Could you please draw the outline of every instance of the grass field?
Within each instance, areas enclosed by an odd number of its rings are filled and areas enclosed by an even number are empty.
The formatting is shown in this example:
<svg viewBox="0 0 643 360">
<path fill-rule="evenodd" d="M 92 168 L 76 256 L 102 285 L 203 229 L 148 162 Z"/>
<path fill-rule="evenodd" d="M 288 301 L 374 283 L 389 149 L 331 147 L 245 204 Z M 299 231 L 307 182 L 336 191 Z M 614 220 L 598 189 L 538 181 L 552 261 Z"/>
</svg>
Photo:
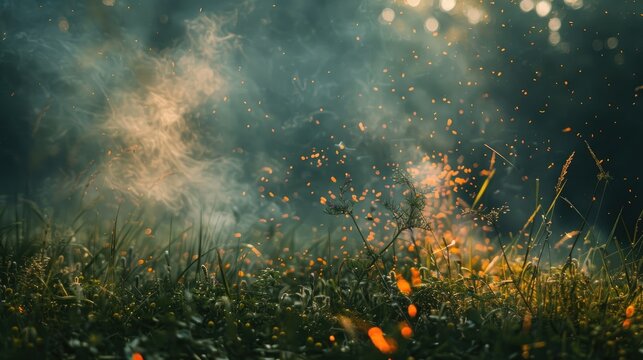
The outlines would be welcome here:
<svg viewBox="0 0 643 360">
<path fill-rule="evenodd" d="M 429 217 L 424 194 L 403 174 L 396 183 L 403 189 L 401 198 L 385 202 L 391 234 L 381 239 L 373 239 L 350 196 L 352 184 L 341 185 L 336 197 L 325 202 L 327 216 L 336 218 L 339 227 L 353 227 L 349 237 L 340 239 L 333 233 L 301 239 L 303 233 L 286 229 L 256 229 L 232 236 L 233 242 L 220 242 L 221 231 L 202 222 L 180 229 L 176 219 L 158 225 L 158 231 L 144 225 L 134 214 L 115 213 L 103 218 L 84 212 L 66 223 L 57 223 L 30 201 L 19 199 L 2 208 L 0 287 L 0 358 L 124 358 L 128 359 L 263 358 L 388 358 L 411 359 L 438 358 L 609 358 L 632 359 L 643 356 L 641 297 L 642 237 L 638 221 L 628 227 L 619 214 L 610 233 L 597 236 L 590 223 L 556 241 L 549 230 L 565 184 L 564 173 L 548 204 L 537 202 L 533 214 L 515 234 L 501 232 L 496 223 L 505 209 L 484 210 L 479 204 L 486 187 L 482 186 L 469 211 L 458 216 L 470 218 L 469 227 L 486 230 L 487 243 L 474 241 L 473 235 L 451 243 Z M 559 262 L 551 259 L 554 251 L 564 254 Z M 136 240 L 154 238 L 154 246 Z M 598 185 L 609 180 L 608 176 L 598 177 Z"/>
</svg>

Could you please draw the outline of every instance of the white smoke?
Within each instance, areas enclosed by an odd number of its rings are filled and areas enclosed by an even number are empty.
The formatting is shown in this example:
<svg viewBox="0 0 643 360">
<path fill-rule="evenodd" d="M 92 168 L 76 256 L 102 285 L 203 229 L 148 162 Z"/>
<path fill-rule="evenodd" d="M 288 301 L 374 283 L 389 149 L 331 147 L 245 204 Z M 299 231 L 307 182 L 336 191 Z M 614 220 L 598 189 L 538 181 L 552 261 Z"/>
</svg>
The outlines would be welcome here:
<svg viewBox="0 0 643 360">
<path fill-rule="evenodd" d="M 151 55 L 141 49 L 131 56 L 144 68 L 145 78 L 140 80 L 134 87 L 117 92 L 111 96 L 109 102 L 111 111 L 107 115 L 102 127 L 113 147 L 107 153 L 107 159 L 100 170 L 106 186 L 136 201 L 151 201 L 176 211 L 187 208 L 198 208 L 214 201 L 215 193 L 219 202 L 226 202 L 222 195 L 229 191 L 225 186 L 231 182 L 229 176 L 234 170 L 234 164 L 209 152 L 199 138 L 199 132 L 191 118 L 208 115 L 199 113 L 221 95 L 226 83 L 221 74 L 220 57 L 228 39 L 219 36 L 219 27 L 215 19 L 204 15 L 187 22 L 187 35 L 184 42 L 160 55 Z"/>
</svg>

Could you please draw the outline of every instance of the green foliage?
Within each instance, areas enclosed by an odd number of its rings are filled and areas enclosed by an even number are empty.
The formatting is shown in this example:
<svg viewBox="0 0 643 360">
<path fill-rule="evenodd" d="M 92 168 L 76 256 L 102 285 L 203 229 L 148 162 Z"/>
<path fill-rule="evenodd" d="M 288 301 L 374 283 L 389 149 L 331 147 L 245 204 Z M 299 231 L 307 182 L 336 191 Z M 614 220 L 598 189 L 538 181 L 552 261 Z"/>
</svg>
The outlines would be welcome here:
<svg viewBox="0 0 643 360">
<path fill-rule="evenodd" d="M 603 266 L 591 274 L 577 259 L 545 269 L 530 260 L 510 262 L 516 253 L 512 246 L 501 247 L 505 263 L 495 275 L 480 274 L 447 260 L 431 269 L 420 266 L 426 259 L 407 257 L 388 264 L 383 257 L 403 232 L 416 230 L 433 231 L 427 220 L 424 197 L 405 174 L 398 173 L 395 181 L 404 189 L 399 204 L 390 199 L 384 204 L 394 222 L 394 235 L 378 250 L 365 240 L 354 215 L 354 204 L 348 197 L 350 182 L 342 184 L 337 199 L 327 204 L 326 213 L 348 218 L 360 235 L 367 252 L 345 257 L 339 264 L 326 264 L 312 271 L 309 259 L 277 254 L 272 258 L 288 258 L 286 266 L 247 264 L 242 250 L 208 249 L 206 231 L 198 230 L 196 252 L 177 252 L 172 235 L 167 249 L 137 249 L 132 238 L 143 230 L 132 227 L 133 221 L 110 220 L 106 231 L 81 231 L 56 225 L 41 215 L 41 226 L 26 227 L 23 218 L 7 223 L 0 234 L 2 249 L 0 269 L 0 353 L 3 358 L 129 358 L 138 353 L 146 359 L 265 358 L 440 358 L 636 358 L 643 350 L 640 271 L 642 261 L 636 257 L 641 245 L 638 225 L 631 234 L 630 247 L 611 254 L 598 250 L 581 262 L 617 260 L 621 266 Z M 395 347 L 393 355 L 378 352 L 367 334 L 372 327 L 379 327 Z M 488 211 L 470 211 L 484 222 L 495 226 L 504 209 Z M 398 281 L 408 278 L 410 268 L 414 268 L 412 288 L 404 292 Z M 410 337 L 403 336 L 400 329 L 405 326 L 413 330 Z M 548 240 L 548 224 L 544 222 L 542 234 Z M 411 304 L 417 309 L 417 315 L 406 311 Z"/>
</svg>

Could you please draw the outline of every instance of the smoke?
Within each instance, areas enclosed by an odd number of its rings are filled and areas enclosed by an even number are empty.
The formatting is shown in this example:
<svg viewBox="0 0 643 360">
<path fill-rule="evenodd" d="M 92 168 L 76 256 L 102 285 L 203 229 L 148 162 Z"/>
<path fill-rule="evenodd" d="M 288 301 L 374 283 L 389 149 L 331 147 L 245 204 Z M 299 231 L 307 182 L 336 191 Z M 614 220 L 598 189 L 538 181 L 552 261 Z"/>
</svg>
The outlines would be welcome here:
<svg viewBox="0 0 643 360">
<path fill-rule="evenodd" d="M 619 127 L 602 129 L 588 118 L 620 116 L 632 118 L 638 104 L 612 87 L 588 94 L 592 86 L 574 86 L 593 77 L 584 75 L 602 66 L 613 70 L 606 79 L 631 74 L 637 59 L 625 48 L 620 53 L 596 54 L 580 29 L 595 24 L 593 8 L 573 9 L 558 3 L 546 17 L 521 11 L 516 3 L 489 4 L 463 0 L 447 11 L 437 1 L 305 2 L 290 0 L 277 2 L 251 1 L 138 2 L 126 1 L 10 1 L 2 4 L 1 29 L 2 102 L 15 121 L 2 122 L 2 158 L 16 177 L 2 177 L 2 187 L 16 191 L 7 185 L 30 179 L 32 188 L 55 206 L 62 199 L 81 197 L 85 204 L 131 204 L 159 213 L 167 212 L 196 218 L 202 209 L 212 209 L 230 220 L 242 213 L 249 224 L 258 218 L 278 223 L 284 216 L 306 218 L 318 225 L 323 222 L 319 200 L 347 176 L 365 188 L 373 189 L 397 167 L 417 170 L 419 181 L 471 202 L 490 160 L 492 148 L 512 163 L 497 158 L 497 174 L 484 200 L 490 206 L 511 202 L 513 222 L 530 215 L 533 203 L 530 188 L 539 177 L 542 189 L 553 188 L 562 164 L 573 149 L 580 163 L 585 139 L 595 140 Z M 566 25 L 558 33 L 560 43 L 551 44 L 548 23 L 554 17 Z M 581 183 L 572 194 L 586 200 L 593 185 Z M 570 70 L 558 63 L 578 60 L 594 67 Z M 625 31 L 618 42 L 610 37 L 610 46 L 635 43 Z M 600 155 L 619 150 L 607 145 L 594 147 Z M 596 101 L 609 97 L 610 107 Z M 605 65 L 593 57 L 610 60 Z M 570 169 L 570 179 L 578 170 Z"/>
<path fill-rule="evenodd" d="M 35 23 L 47 16 L 58 20 L 41 27 L 28 28 L 16 25 L 16 31 L 7 34 L 12 44 L 3 50 L 3 58 L 14 57 L 27 68 L 24 95 L 38 116 L 30 123 L 33 137 L 43 141 L 35 151 L 46 152 L 41 156 L 43 163 L 34 167 L 46 167 L 45 161 L 57 162 L 62 171 L 46 172 L 47 181 L 38 184 L 37 192 L 52 205 L 68 197 L 76 198 L 80 196 L 87 206 L 97 202 L 130 204 L 193 217 L 202 209 L 212 208 L 220 211 L 242 205 L 241 194 L 249 189 L 243 179 L 238 179 L 240 164 L 223 151 L 234 146 L 225 132 L 229 127 L 220 121 L 235 122 L 233 118 L 212 120 L 216 104 L 222 102 L 230 80 L 225 78 L 225 63 L 234 45 L 233 35 L 224 35 L 221 25 L 225 22 L 210 15 L 200 14 L 183 22 L 181 36 L 168 47 L 153 50 L 143 39 L 154 31 L 151 25 L 138 27 L 132 23 L 127 23 L 128 28 L 121 27 L 118 21 L 127 9 L 89 3 L 86 8 L 81 7 L 72 19 L 59 15 L 66 12 L 50 3 L 44 6 L 47 10 L 28 20 Z M 19 17 L 36 7 L 35 3 L 15 4 L 10 14 Z M 160 16 L 160 23 L 167 22 L 167 17 Z M 222 213 L 230 218 L 231 211 L 227 210 Z M 139 9 L 138 15 L 144 14 L 146 9 Z"/>
<path fill-rule="evenodd" d="M 124 89 L 109 97 L 109 112 L 101 126 L 114 148 L 107 151 L 108 159 L 99 170 L 107 187 L 137 200 L 158 203 L 174 211 L 188 208 L 197 209 L 215 201 L 217 195 L 222 206 L 230 203 L 221 195 L 232 190 L 225 185 L 232 184 L 237 170 L 234 163 L 207 148 L 199 134 L 198 125 L 199 117 L 208 115 L 199 113 L 214 99 L 221 98 L 226 84 L 218 67 L 222 50 L 227 39 L 221 37 L 218 22 L 207 16 L 201 16 L 186 23 L 186 37 L 183 43 L 158 55 L 150 55 L 139 49 L 129 55 L 140 69 L 137 75 L 141 77 L 131 89 Z"/>
</svg>

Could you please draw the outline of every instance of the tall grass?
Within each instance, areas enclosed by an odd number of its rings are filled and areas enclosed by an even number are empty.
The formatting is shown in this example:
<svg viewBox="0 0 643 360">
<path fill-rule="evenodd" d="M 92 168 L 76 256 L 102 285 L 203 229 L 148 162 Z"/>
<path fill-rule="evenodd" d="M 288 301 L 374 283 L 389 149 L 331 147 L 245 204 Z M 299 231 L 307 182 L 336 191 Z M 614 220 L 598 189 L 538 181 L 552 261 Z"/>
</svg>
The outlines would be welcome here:
<svg viewBox="0 0 643 360">
<path fill-rule="evenodd" d="M 492 175 L 488 177 L 463 215 L 492 229 L 495 249 L 486 265 L 473 259 L 473 244 L 467 244 L 469 259 L 458 253 L 437 233 L 427 215 L 423 193 L 401 172 L 395 182 L 405 190 L 399 201 L 387 200 L 384 208 L 390 213 L 392 236 L 379 242 L 368 239 L 349 196 L 350 182 L 343 185 L 336 200 L 329 202 L 325 211 L 356 229 L 353 251 L 339 252 L 337 232 L 302 239 L 294 228 L 281 233 L 272 228 L 253 228 L 227 242 L 229 228 L 201 216 L 197 224 L 177 229 L 177 220 L 169 218 L 166 233 L 157 233 L 142 224 L 140 213 L 115 212 L 106 219 L 83 213 L 67 222 L 49 217 L 32 202 L 18 197 L 0 209 L 0 353 L 3 358 L 194 358 L 485 358 L 636 358 L 643 352 L 641 329 L 641 215 L 630 227 L 619 212 L 608 235 L 600 234 L 589 217 L 600 212 L 601 202 L 589 204 L 585 212 L 578 212 L 581 223 L 562 262 L 553 261 L 552 253 L 557 251 L 551 228 L 560 202 L 577 209 L 564 195 L 566 167 L 548 203 L 542 202 L 538 182 L 536 201 L 530 215 L 514 234 L 501 229 L 498 220 L 507 209 L 482 207 Z M 596 189 L 606 189 L 609 178 L 600 168 Z M 268 239 L 271 245 L 259 248 L 252 245 Z M 308 248 L 295 248 L 304 241 Z"/>
</svg>

